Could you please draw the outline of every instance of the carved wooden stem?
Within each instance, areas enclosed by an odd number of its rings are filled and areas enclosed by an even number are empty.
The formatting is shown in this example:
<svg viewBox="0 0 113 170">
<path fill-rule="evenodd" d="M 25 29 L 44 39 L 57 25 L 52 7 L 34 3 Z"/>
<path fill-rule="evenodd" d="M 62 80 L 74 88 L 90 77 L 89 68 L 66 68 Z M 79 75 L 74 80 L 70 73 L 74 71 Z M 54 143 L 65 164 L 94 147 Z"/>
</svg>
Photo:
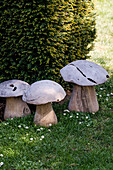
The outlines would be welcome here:
<svg viewBox="0 0 113 170">
<path fill-rule="evenodd" d="M 7 98 L 6 99 L 6 105 L 4 115 L 4 119 L 12 118 L 17 117 L 23 117 L 28 115 L 32 113 L 31 112 L 27 104 L 28 103 L 23 102 L 21 97 L 9 97 Z"/>
<path fill-rule="evenodd" d="M 84 86 L 74 85 L 73 90 L 69 104 L 68 108 L 69 108 L 70 111 L 74 111 L 87 112 L 97 112 L 99 109 L 99 107 L 97 99 L 95 90 L 94 86 Z"/>
<path fill-rule="evenodd" d="M 57 124 L 57 118 L 54 111 L 52 107 L 52 104 L 50 103 L 46 103 L 48 104 L 37 105 L 36 107 L 36 111 L 34 119 L 34 123 L 37 125 L 48 127 L 51 125 L 49 124 Z"/>
</svg>

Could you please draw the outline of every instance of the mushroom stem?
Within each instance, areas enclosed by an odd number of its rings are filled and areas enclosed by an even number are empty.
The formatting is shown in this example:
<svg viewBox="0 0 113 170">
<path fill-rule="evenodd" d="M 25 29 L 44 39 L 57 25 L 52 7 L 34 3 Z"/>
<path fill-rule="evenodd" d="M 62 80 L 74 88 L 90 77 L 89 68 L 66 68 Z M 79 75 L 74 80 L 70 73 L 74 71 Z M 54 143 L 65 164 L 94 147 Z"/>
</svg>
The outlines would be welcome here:
<svg viewBox="0 0 113 170">
<path fill-rule="evenodd" d="M 19 117 L 23 117 L 28 115 L 32 113 L 31 112 L 27 104 L 28 103 L 26 103 L 23 101 L 22 101 L 21 97 L 10 97 L 6 98 L 6 104 L 4 114 L 4 118 L 5 120 L 9 118 Z"/>
<path fill-rule="evenodd" d="M 71 111 L 87 112 L 97 112 L 99 109 L 99 107 L 97 99 L 95 90 L 94 86 L 80 86 L 75 84 L 73 88 L 73 90 L 69 104 L 68 109 Z"/>
<path fill-rule="evenodd" d="M 57 124 L 57 118 L 55 113 L 52 107 L 52 105 L 50 102 L 46 104 L 37 105 L 36 108 L 36 110 L 34 118 L 34 123 L 37 125 L 48 127 L 52 124 Z"/>
</svg>

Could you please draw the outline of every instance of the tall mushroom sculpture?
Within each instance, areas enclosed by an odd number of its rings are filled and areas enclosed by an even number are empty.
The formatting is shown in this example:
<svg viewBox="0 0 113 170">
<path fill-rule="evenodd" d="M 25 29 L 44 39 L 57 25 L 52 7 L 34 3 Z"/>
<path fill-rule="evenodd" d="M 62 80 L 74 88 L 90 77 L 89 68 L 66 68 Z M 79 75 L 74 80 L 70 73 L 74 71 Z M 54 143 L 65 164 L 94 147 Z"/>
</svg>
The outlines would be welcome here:
<svg viewBox="0 0 113 170">
<path fill-rule="evenodd" d="M 50 124 L 57 124 L 57 118 L 55 113 L 52 107 L 52 102 L 58 102 L 62 100 L 63 100 L 66 95 L 66 94 L 62 86 L 59 84 L 51 80 L 40 80 L 42 81 L 38 81 L 32 84 L 31 85 L 29 89 L 25 92 L 22 98 L 27 103 L 36 105 L 36 110 L 34 118 L 34 123 L 37 125 L 48 127 L 49 127 Z"/>
<path fill-rule="evenodd" d="M 5 97 L 6 99 L 6 104 L 4 114 L 4 118 L 5 120 L 9 118 L 20 117 L 21 117 L 31 114 L 31 112 L 27 104 L 23 101 L 22 100 L 22 96 L 25 90 L 26 91 L 27 89 L 30 85 L 26 82 L 19 80 L 10 80 L 0 83 L 0 97 Z"/>
<path fill-rule="evenodd" d="M 101 84 L 105 82 L 109 76 L 107 72 L 104 68 L 93 62 L 85 60 L 78 60 L 73 62 L 72 62 L 67 65 L 60 70 L 60 72 L 64 80 L 65 81 L 70 82 L 74 84 L 73 89 L 73 90 L 69 104 L 68 109 L 71 111 L 91 112 L 96 112 L 99 110 L 99 106 L 98 103 L 94 86 Z"/>
</svg>

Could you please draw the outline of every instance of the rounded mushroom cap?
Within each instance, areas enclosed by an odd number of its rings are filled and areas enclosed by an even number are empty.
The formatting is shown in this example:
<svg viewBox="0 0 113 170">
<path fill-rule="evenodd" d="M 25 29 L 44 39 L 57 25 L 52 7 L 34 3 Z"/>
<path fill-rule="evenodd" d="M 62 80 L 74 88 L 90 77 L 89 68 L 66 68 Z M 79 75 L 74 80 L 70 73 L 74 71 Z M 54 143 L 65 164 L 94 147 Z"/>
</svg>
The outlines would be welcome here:
<svg viewBox="0 0 113 170">
<path fill-rule="evenodd" d="M 30 85 L 26 82 L 19 80 L 7 80 L 9 81 L 5 81 L 1 83 L 0 84 L 0 97 L 15 97 L 22 96 L 25 90 L 26 91 Z"/>
<path fill-rule="evenodd" d="M 64 81 L 71 82 L 77 84 L 81 86 L 92 86 L 104 83 L 106 80 L 107 82 L 107 78 L 109 78 L 109 75 L 105 69 L 99 65 L 93 62 L 85 60 L 78 60 L 73 62 L 72 62 L 67 65 L 60 70 L 60 72 L 64 80 Z"/>
<path fill-rule="evenodd" d="M 42 81 L 38 81 L 32 84 L 29 89 L 25 92 L 22 98 L 25 102 L 32 104 L 38 105 L 45 104 L 51 102 L 58 102 L 62 100 L 66 95 L 66 94 L 62 86 L 59 84 L 51 80 L 40 80 Z"/>
</svg>

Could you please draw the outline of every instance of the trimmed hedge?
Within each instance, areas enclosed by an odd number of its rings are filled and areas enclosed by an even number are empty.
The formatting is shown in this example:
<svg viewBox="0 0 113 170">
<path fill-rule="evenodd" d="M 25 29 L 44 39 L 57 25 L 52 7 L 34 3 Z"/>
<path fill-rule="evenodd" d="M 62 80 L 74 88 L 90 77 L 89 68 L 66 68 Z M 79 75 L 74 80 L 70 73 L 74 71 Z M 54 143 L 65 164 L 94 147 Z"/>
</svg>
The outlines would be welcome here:
<svg viewBox="0 0 113 170">
<path fill-rule="evenodd" d="M 88 54 L 92 47 L 96 32 L 95 29 L 95 16 L 93 8 L 93 4 L 91 0 L 30 0 L 32 1 L 24 0 L 1 0 L 0 12 L 1 16 L 1 21 L 0 25 L 1 31 L 1 45 L 0 58 L 0 82 L 10 79 L 20 79 L 26 81 L 30 84 L 38 80 L 45 79 L 50 79 L 62 84 L 62 79 L 60 73 L 60 69 L 70 62 L 80 59 L 84 59 L 88 58 Z"/>
</svg>

